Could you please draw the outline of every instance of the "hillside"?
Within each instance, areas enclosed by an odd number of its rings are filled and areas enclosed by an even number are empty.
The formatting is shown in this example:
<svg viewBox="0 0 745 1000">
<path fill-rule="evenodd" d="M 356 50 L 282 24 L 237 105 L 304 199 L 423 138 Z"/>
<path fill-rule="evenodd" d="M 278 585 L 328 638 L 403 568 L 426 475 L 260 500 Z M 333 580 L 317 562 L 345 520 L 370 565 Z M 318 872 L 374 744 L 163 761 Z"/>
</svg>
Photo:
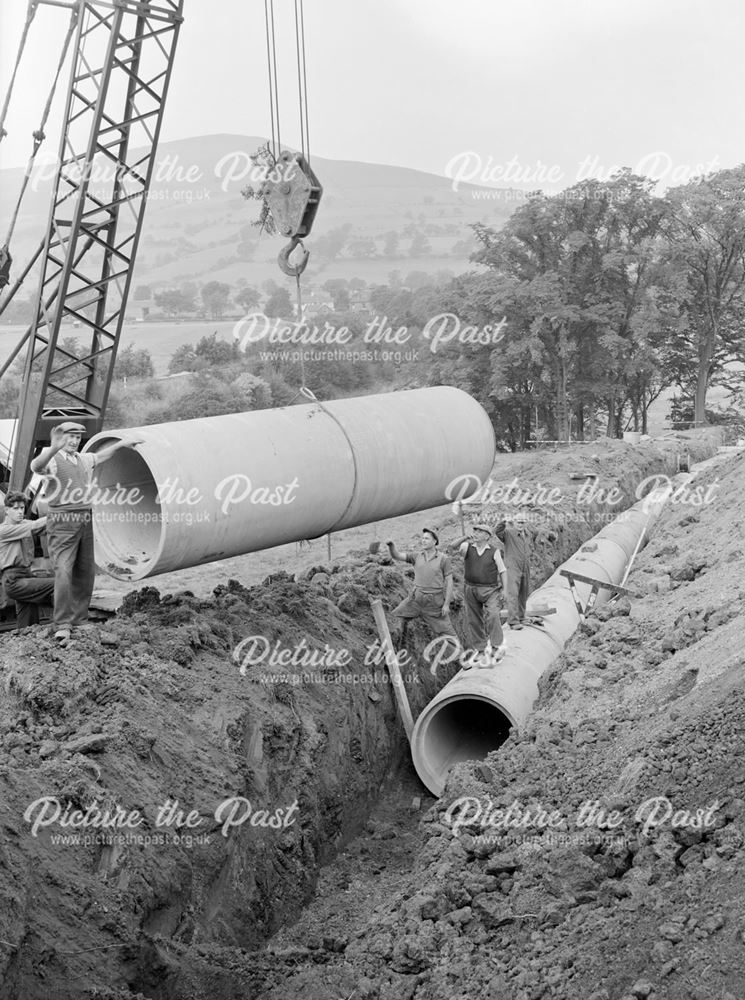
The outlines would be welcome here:
<svg viewBox="0 0 745 1000">
<path fill-rule="evenodd" d="M 259 234 L 258 227 L 245 228 L 258 218 L 258 203 L 244 199 L 239 192 L 251 182 L 249 157 L 266 142 L 261 137 L 223 134 L 162 143 L 159 147 L 134 277 L 135 284 L 174 285 L 184 281 L 219 280 L 234 284 L 241 278 L 255 286 L 269 278 L 280 279 L 275 257 L 285 241 Z M 325 190 L 309 246 L 312 252 L 314 240 L 341 226 L 350 225 L 352 235 L 373 240 L 376 246 L 364 256 L 342 256 L 331 263 L 314 254 L 307 278 L 360 277 L 369 282 L 383 282 L 391 270 L 462 271 L 468 268 L 468 251 L 455 245 L 472 239 L 468 224 L 480 220 L 498 224 L 508 217 L 516 203 L 499 198 L 484 201 L 473 196 L 474 188 L 463 184 L 456 193 L 447 178 L 401 167 L 327 159 L 314 155 L 311 163 Z M 43 235 L 52 194 L 53 165 L 46 163 L 32 175 L 12 250 L 19 264 L 29 256 Z M 0 213 L 8 218 L 21 183 L 21 169 L 0 170 Z M 410 257 L 411 226 L 428 238 L 431 249 L 426 255 Z M 384 254 L 383 236 L 392 231 L 400 236 L 396 254 Z M 94 167 L 92 184 L 102 180 Z"/>
</svg>

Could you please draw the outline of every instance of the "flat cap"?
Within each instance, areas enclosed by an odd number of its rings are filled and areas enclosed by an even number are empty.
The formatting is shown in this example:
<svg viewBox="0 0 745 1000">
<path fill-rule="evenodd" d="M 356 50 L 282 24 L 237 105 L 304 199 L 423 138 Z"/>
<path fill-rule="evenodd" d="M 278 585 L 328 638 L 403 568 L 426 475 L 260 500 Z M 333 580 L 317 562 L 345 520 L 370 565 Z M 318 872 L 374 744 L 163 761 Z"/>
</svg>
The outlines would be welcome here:
<svg viewBox="0 0 745 1000">
<path fill-rule="evenodd" d="M 493 532 L 493 529 L 491 525 L 481 521 L 472 524 L 472 530 L 479 530 L 488 533 L 490 536 Z"/>
</svg>

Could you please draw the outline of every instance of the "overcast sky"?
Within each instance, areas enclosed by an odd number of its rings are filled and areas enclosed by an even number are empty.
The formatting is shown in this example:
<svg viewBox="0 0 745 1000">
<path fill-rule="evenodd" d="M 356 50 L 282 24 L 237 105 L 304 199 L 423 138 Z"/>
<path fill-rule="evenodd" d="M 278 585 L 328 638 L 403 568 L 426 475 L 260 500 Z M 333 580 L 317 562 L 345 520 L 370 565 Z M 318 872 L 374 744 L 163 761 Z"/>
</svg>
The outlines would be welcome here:
<svg viewBox="0 0 745 1000">
<path fill-rule="evenodd" d="M 745 161 L 745 64 L 741 51 L 745 30 L 745 4 L 738 0 L 421 0 L 304 0 L 312 151 L 324 157 L 400 165 L 478 181 L 502 181 L 511 161 L 508 181 L 524 187 L 562 188 L 589 174 L 604 179 L 615 165 L 627 165 L 655 175 L 665 184 L 680 182 L 704 168 L 732 166 Z M 185 15 L 162 134 L 164 140 L 224 132 L 266 136 L 269 125 L 263 0 L 184 0 Z M 17 166 L 25 162 L 66 26 L 66 12 L 42 6 L 32 26 L 26 63 L 6 125 L 11 135 L 0 145 L 0 166 Z M 298 145 L 293 0 L 275 0 L 282 93 L 282 139 Z M 26 9 L 26 0 L 0 0 L 0 81 L 5 92 Z"/>
</svg>

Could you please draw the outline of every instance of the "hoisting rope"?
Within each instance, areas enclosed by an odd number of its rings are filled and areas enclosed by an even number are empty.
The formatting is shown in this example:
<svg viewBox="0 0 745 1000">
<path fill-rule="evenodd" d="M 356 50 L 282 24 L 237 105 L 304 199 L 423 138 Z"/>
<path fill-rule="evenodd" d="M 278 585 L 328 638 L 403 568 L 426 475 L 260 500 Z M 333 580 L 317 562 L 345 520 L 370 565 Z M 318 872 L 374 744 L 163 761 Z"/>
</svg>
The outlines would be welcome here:
<svg viewBox="0 0 745 1000">
<path fill-rule="evenodd" d="M 273 0 L 265 0 L 265 14 L 270 107 L 271 129 L 271 149 L 275 164 L 278 159 L 281 148 L 279 105 L 277 77 L 274 17 L 274 7 Z"/>
<path fill-rule="evenodd" d="M 303 315 L 301 291 L 301 276 L 297 273 L 296 278 L 297 310 L 298 326 L 298 330 L 303 321 Z M 301 392 L 306 389 L 304 355 L 304 351 L 301 344 L 300 358 Z"/>
<path fill-rule="evenodd" d="M 281 134 L 276 53 L 276 36 L 274 14 L 274 0 L 264 0 L 265 6 L 266 39 L 271 129 L 271 150 L 275 166 L 281 154 Z M 307 81 L 303 0 L 294 0 L 296 50 L 300 140 L 301 153 L 306 162 L 310 164 L 310 146 L 307 95 Z M 304 258 L 295 271 L 286 259 L 286 266 L 281 269 L 287 274 L 294 274 L 296 281 L 297 309 L 297 320 L 300 325 L 303 321 L 303 312 L 300 276 L 309 256 L 304 250 Z M 304 355 L 300 351 L 300 387 L 295 397 L 301 395 L 315 402 L 317 398 L 306 385 Z M 293 234 L 291 241 L 284 253 L 286 257 L 298 245 L 303 245 L 297 234 Z"/>
<path fill-rule="evenodd" d="M 19 46 L 13 71 L 0 116 L 0 143 L 8 134 L 4 126 L 17 73 L 25 46 L 30 28 L 38 7 L 40 0 L 29 0 L 27 11 L 26 20 Z"/>
<path fill-rule="evenodd" d="M 9 247 L 37 154 L 46 136 L 44 130 L 49 116 L 61 73 L 73 35 L 76 29 L 81 7 L 77 4 L 70 9 L 70 20 L 60 56 L 38 129 L 32 133 L 33 147 L 26 168 L 21 188 L 3 245 L 0 249 L 0 290 L 9 283 L 12 260 Z M 4 124 L 18 67 L 31 23 L 41 0 L 29 0 L 29 7 L 14 70 L 6 97 L 0 122 L 0 142 L 7 134 Z M 23 271 L 23 273 L 3 302 L 1 311 L 3 311 L 11 300 L 43 250 L 44 242 Z M 13 455 L 16 433 L 20 424 L 20 408 L 21 402 L 19 397 L 16 420 L 14 424 L 9 445 L 9 453 Z M 31 326 L 12 357 L 17 354 L 31 333 Z M 45 307 L 42 300 L 41 307 L 45 313 Z"/>
<path fill-rule="evenodd" d="M 303 0 L 299 0 L 300 7 L 298 11 L 298 0 L 295 0 L 295 24 L 298 80 L 299 115 L 301 143 L 301 153 L 310 165 L 310 147 L 308 123 L 306 66 L 305 50 Z"/>
<path fill-rule="evenodd" d="M 44 131 L 51 109 L 59 79 L 67 54 L 72 37 L 77 25 L 78 17 L 78 8 L 74 6 L 71 10 L 70 22 L 56 71 L 43 112 L 39 128 L 32 133 L 33 143 L 32 151 L 27 164 L 23 182 L 4 242 L 3 248 L 7 251 L 12 237 L 22 203 L 30 178 L 36 156 L 46 136 Z M 39 0 L 32 0 L 35 4 Z"/>
</svg>

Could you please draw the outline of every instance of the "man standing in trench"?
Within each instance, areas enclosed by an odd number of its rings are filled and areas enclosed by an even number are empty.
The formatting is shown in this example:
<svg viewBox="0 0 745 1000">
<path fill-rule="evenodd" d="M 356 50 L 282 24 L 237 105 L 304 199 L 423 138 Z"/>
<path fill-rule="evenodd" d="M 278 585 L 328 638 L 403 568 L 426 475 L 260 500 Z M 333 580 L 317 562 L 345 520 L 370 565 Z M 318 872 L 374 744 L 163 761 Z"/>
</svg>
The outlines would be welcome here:
<svg viewBox="0 0 745 1000">
<path fill-rule="evenodd" d="M 36 576 L 32 567 L 34 553 L 33 534 L 42 531 L 46 524 L 46 518 L 31 520 L 25 519 L 26 497 L 22 492 L 12 491 L 5 496 L 5 520 L 0 526 L 0 572 L 6 596 L 16 602 L 17 625 L 20 630 L 39 623 L 38 605 L 51 605 L 54 592 L 54 578 L 50 575 Z"/>
<path fill-rule="evenodd" d="M 421 618 L 427 622 L 434 633 L 451 637 L 454 644 L 459 645 L 456 633 L 450 617 L 449 609 L 452 596 L 453 580 L 451 562 L 449 557 L 438 551 L 439 538 L 432 528 L 424 528 L 421 533 L 421 552 L 416 555 L 400 552 L 393 541 L 386 542 L 391 556 L 395 560 L 409 563 L 414 566 L 414 591 L 391 612 L 393 616 L 404 619 L 399 642 L 403 642 L 408 621 L 415 618 Z"/>
<path fill-rule="evenodd" d="M 141 439 L 122 440 L 95 453 L 80 454 L 78 450 L 86 427 L 82 425 L 68 420 L 51 431 L 51 444 L 30 462 L 32 471 L 46 476 L 45 498 L 49 506 L 47 521 L 48 548 L 55 572 L 54 607 L 55 640 L 64 641 L 71 637 L 71 630 L 86 622 L 95 579 L 95 569 L 91 499 L 93 488 L 93 470 L 111 458 L 121 448 L 141 443 Z"/>
<path fill-rule="evenodd" d="M 527 515 L 519 511 L 513 518 L 507 518 L 497 525 L 495 531 L 496 536 L 504 545 L 504 561 L 507 569 L 508 585 L 506 593 L 509 625 L 515 624 L 526 617 L 526 604 L 530 591 L 530 576 L 529 551 L 530 537 L 527 526 Z"/>
<path fill-rule="evenodd" d="M 464 582 L 465 626 L 469 647 L 480 652 L 484 652 L 488 642 L 494 655 L 498 658 L 503 654 L 503 633 L 500 616 L 502 601 L 500 597 L 500 587 L 505 598 L 508 591 L 508 574 L 498 546 L 491 544 L 492 528 L 480 520 L 472 525 L 473 538 L 459 539 L 455 544 L 464 559 Z"/>
</svg>

